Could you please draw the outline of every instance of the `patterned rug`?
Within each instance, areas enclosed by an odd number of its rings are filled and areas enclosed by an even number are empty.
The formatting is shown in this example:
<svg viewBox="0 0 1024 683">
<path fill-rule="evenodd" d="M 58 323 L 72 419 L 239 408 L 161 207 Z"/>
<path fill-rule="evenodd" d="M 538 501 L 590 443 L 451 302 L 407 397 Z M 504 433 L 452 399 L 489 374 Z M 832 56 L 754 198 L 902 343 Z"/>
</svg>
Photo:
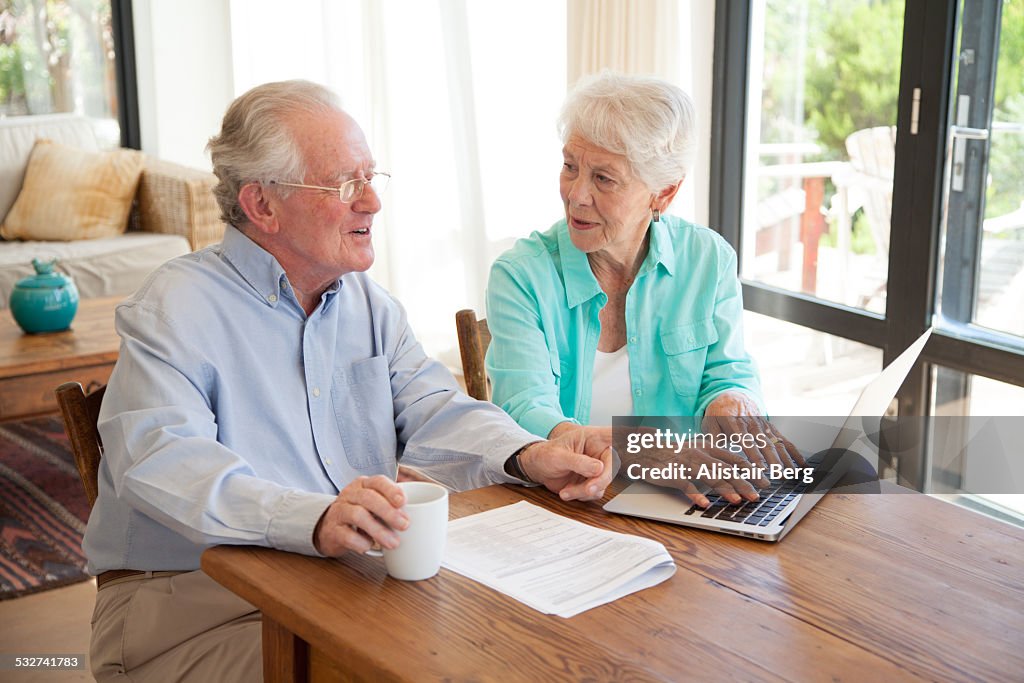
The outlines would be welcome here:
<svg viewBox="0 0 1024 683">
<path fill-rule="evenodd" d="M 0 600 L 87 580 L 81 542 L 89 512 L 89 506 L 59 417 L 48 417 L 18 422 L 0 423 Z"/>
</svg>

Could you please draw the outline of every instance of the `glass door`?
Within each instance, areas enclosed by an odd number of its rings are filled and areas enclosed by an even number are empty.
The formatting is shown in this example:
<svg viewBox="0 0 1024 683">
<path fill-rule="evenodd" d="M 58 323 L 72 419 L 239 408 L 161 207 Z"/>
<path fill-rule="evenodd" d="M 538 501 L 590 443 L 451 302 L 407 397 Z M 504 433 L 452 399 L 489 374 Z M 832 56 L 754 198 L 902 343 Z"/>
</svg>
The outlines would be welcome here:
<svg viewBox="0 0 1024 683">
<path fill-rule="evenodd" d="M 888 255 L 904 11 L 904 0 L 876 2 L 849 0 L 768 0 L 751 4 L 745 176 L 743 195 L 741 276 L 747 280 L 857 308 L 884 314 L 888 277 Z"/>
<path fill-rule="evenodd" d="M 888 285 L 889 245 L 904 13 L 904 0 L 758 0 L 750 4 L 745 120 L 744 177 L 739 228 L 740 274 L 751 293 L 790 297 L 884 315 Z M 860 387 L 881 369 L 882 355 L 877 348 L 748 312 L 745 318 L 750 347 L 759 361 L 769 409 L 777 414 L 818 410 L 843 415 L 852 407 Z M 767 341 L 786 339 L 781 348 Z"/>
<path fill-rule="evenodd" d="M 1024 342 L 1024 3 L 995 0 L 961 0 L 958 45 L 954 67 L 954 82 L 949 103 L 950 117 L 945 174 L 945 198 L 942 275 L 937 304 L 941 325 L 968 338 L 975 336 L 1014 346 Z"/>
<path fill-rule="evenodd" d="M 961 0 L 958 10 L 959 22 L 949 106 L 947 157 L 944 172 L 945 195 L 941 249 L 941 282 L 936 296 L 937 327 L 963 343 L 992 346 L 1024 352 L 1024 3 L 995 0 Z M 999 416 L 1024 416 L 1024 389 L 990 379 L 983 373 L 937 364 L 933 370 L 932 413 L 943 419 L 966 422 Z M 971 490 L 981 503 L 1024 513 L 1024 495 L 972 489 L 970 482 L 979 480 L 979 464 L 966 457 L 944 464 L 933 458 L 927 475 L 934 482 L 941 482 L 952 492 Z M 1024 458 L 1018 458 L 1013 465 L 1024 482 Z"/>
<path fill-rule="evenodd" d="M 869 377 L 933 325 L 935 330 L 891 408 L 901 416 L 974 415 L 1024 416 L 1024 167 L 1024 3 L 1019 0 L 751 0 L 716 4 L 715 94 L 713 99 L 710 221 L 737 250 L 748 322 L 747 347 L 761 362 L 767 391 L 793 407 L 817 385 L 817 405 L 839 406 L 843 386 L 854 396 Z M 925 491 L 936 480 L 952 492 L 971 477 L 968 469 L 938 472 L 927 437 L 892 463 L 903 483 Z"/>
</svg>

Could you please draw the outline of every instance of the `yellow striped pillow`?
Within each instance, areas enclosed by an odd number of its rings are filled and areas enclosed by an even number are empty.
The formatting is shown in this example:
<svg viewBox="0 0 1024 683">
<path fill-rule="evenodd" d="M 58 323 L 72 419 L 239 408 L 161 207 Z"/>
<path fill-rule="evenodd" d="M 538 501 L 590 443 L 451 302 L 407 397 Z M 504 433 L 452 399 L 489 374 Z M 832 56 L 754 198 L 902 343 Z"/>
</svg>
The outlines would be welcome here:
<svg viewBox="0 0 1024 683">
<path fill-rule="evenodd" d="M 31 153 L 23 185 L 0 230 L 0 235 L 6 239 L 67 241 L 117 236 L 126 230 L 128 216 L 144 162 L 143 154 L 135 150 L 120 149 L 99 153 L 89 152 L 65 146 L 46 139 L 38 139 Z"/>
</svg>

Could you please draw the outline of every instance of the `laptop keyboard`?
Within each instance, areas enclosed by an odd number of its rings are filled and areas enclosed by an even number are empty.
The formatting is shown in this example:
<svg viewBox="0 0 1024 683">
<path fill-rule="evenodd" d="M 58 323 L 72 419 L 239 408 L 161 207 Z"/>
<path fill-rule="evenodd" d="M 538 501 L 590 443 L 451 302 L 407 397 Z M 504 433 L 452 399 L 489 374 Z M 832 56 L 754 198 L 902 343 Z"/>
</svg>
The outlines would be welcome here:
<svg viewBox="0 0 1024 683">
<path fill-rule="evenodd" d="M 746 524 L 754 526 L 767 526 L 800 494 L 812 486 L 799 480 L 772 480 L 768 487 L 759 490 L 760 500 L 751 502 L 744 501 L 737 505 L 728 503 L 724 498 L 712 492 L 705 495 L 711 504 L 706 509 L 693 504 L 685 514 L 709 518 Z"/>
</svg>

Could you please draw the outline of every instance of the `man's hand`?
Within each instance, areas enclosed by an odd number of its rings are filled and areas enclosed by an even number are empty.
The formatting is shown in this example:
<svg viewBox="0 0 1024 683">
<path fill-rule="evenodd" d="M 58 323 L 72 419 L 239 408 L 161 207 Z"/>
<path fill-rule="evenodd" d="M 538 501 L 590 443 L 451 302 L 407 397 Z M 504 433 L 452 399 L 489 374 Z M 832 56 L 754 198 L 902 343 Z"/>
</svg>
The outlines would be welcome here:
<svg viewBox="0 0 1024 683">
<path fill-rule="evenodd" d="M 529 478 L 556 493 L 564 500 L 596 500 L 601 498 L 614 475 L 610 428 L 585 428 L 576 425 L 574 429 L 566 429 L 553 439 L 530 445 L 519 454 L 519 465 Z"/>
<path fill-rule="evenodd" d="M 396 532 L 406 529 L 409 523 L 408 517 L 401 509 L 405 502 L 404 492 L 396 483 L 381 474 L 373 477 L 360 476 L 343 489 L 321 517 L 314 532 L 314 544 L 320 553 L 329 557 L 338 557 L 350 551 L 363 553 L 377 543 L 383 548 L 394 549 L 399 545 L 399 539 Z"/>
<path fill-rule="evenodd" d="M 744 454 L 751 463 L 763 467 L 778 464 L 786 468 L 803 466 L 805 461 L 797 448 L 779 432 L 775 428 L 761 413 L 759 408 L 752 398 L 743 392 L 730 391 L 719 395 L 709 404 L 705 412 L 702 428 L 705 433 L 714 434 L 748 434 L 756 437 L 763 435 L 758 441 L 766 443 L 766 448 L 759 448 L 748 441 L 743 447 Z"/>
<path fill-rule="evenodd" d="M 548 439 L 554 440 L 572 433 L 577 433 L 577 440 L 581 434 L 584 441 L 586 454 L 598 457 L 606 448 L 613 447 L 613 432 L 611 426 L 586 426 L 568 422 L 561 422 L 549 432 Z"/>
</svg>

